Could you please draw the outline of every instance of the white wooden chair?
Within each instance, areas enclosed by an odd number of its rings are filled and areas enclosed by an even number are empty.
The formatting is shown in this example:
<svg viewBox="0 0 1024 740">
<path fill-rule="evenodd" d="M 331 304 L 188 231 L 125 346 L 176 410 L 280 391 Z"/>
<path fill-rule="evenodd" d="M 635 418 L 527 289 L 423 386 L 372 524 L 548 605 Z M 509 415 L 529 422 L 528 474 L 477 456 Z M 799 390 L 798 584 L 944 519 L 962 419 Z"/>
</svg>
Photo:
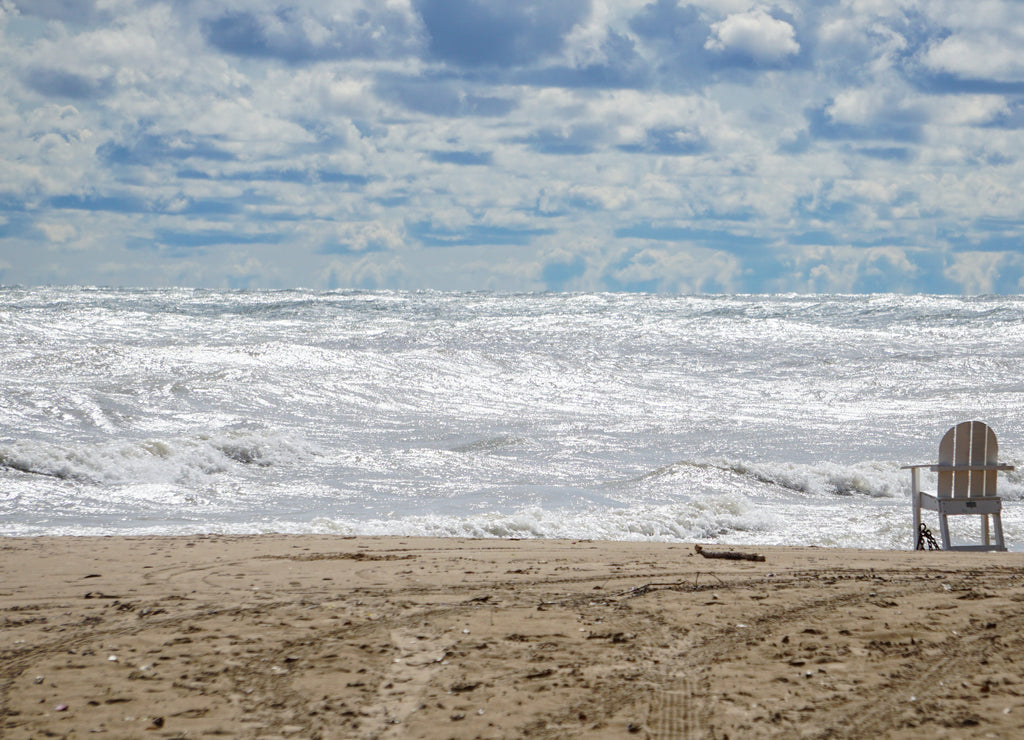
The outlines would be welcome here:
<svg viewBox="0 0 1024 740">
<path fill-rule="evenodd" d="M 921 548 L 921 509 L 938 512 L 942 550 L 1006 550 L 1001 521 L 1001 500 L 996 494 L 997 472 L 1014 470 L 1014 466 L 998 463 L 998 444 L 993 430 L 981 421 L 966 421 L 958 424 L 947 431 L 940 442 L 938 464 L 903 466 L 911 471 L 911 491 L 915 548 Z M 948 519 L 949 515 L 981 515 L 982 544 L 951 546 Z M 932 495 L 921 491 L 920 471 L 923 467 L 937 473 L 937 493 Z M 995 541 L 991 543 L 989 517 L 991 517 Z"/>
</svg>

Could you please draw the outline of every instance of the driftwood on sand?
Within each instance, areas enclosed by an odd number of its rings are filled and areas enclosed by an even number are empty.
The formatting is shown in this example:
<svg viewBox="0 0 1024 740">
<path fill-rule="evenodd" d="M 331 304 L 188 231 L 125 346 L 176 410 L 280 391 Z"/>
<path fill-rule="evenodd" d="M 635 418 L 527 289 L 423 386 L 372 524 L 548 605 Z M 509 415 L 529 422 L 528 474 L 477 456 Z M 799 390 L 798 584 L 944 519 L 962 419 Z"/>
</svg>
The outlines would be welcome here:
<svg viewBox="0 0 1024 740">
<path fill-rule="evenodd" d="M 701 545 L 695 545 L 695 551 L 702 556 L 706 558 L 715 558 L 735 560 L 746 560 L 760 562 L 765 562 L 765 556 L 759 554 L 730 551 L 705 551 Z"/>
</svg>

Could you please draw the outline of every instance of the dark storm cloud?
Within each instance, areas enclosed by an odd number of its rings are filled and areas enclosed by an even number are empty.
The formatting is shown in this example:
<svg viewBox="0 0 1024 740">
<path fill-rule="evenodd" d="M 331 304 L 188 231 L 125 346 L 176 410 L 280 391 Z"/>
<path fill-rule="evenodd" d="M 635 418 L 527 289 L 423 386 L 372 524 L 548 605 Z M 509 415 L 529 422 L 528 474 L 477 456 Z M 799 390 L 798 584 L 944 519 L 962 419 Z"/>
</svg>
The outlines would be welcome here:
<svg viewBox="0 0 1024 740">
<path fill-rule="evenodd" d="M 493 163 L 493 155 L 489 152 L 455 151 L 434 151 L 430 153 L 430 158 L 437 163 L 448 164 L 452 164 L 464 166 L 472 166 L 489 165 Z"/>
<path fill-rule="evenodd" d="M 654 70 L 663 88 L 674 89 L 698 87 L 706 82 L 709 71 L 713 64 L 713 59 L 704 46 L 711 32 L 709 24 L 701 17 L 697 9 L 691 6 L 680 6 L 676 0 L 659 0 L 646 6 L 629 21 L 630 30 L 658 52 L 658 67 Z"/>
<path fill-rule="evenodd" d="M 45 67 L 31 67 L 22 74 L 22 81 L 34 91 L 45 96 L 78 100 L 92 100 L 109 96 L 114 92 L 115 87 L 113 79 L 108 77 L 98 79 L 60 69 Z"/>
<path fill-rule="evenodd" d="M 102 11 L 97 11 L 95 0 L 18 0 L 14 3 L 20 14 L 81 25 L 96 21 L 109 19 L 109 13 Z"/>
<path fill-rule="evenodd" d="M 672 128 L 664 127 L 660 128 L 647 129 L 643 142 L 618 146 L 620 150 L 631 153 L 644 153 L 662 155 L 689 156 L 706 153 L 711 149 L 708 142 L 702 135 L 683 128 Z"/>
<path fill-rule="evenodd" d="M 530 244 L 536 237 L 552 234 L 554 230 L 546 229 L 514 228 L 497 226 L 473 225 L 456 230 L 434 227 L 430 222 L 420 222 L 410 226 L 409 231 L 425 247 L 444 247 L 490 245 L 501 245 L 522 246 Z"/>
<path fill-rule="evenodd" d="M 648 87 L 651 81 L 651 74 L 647 64 L 639 55 L 633 40 L 622 34 L 611 32 L 601 45 L 601 51 L 604 61 L 575 67 L 557 66 L 535 70 L 531 69 L 520 71 L 510 76 L 513 82 L 532 85 L 577 88 L 618 89 Z"/>
<path fill-rule="evenodd" d="M 277 244 L 284 238 L 277 234 L 261 234 L 249 235 L 240 233 L 234 230 L 197 230 L 183 231 L 168 229 L 160 229 L 155 232 L 154 237 L 155 242 L 161 246 L 185 248 L 202 248 L 210 246 L 230 245 Z"/>
<path fill-rule="evenodd" d="M 582 155 L 594 152 L 605 138 L 605 132 L 603 127 L 590 124 L 578 124 L 565 130 L 549 128 L 539 130 L 514 140 L 519 143 L 525 144 L 538 153 L 554 155 Z"/>
<path fill-rule="evenodd" d="M 392 76 L 383 76 L 376 82 L 375 91 L 380 97 L 410 110 L 435 116 L 454 117 L 501 117 L 512 111 L 518 104 L 516 100 L 500 96 L 483 95 L 473 92 L 476 86 L 458 81 Z"/>
<path fill-rule="evenodd" d="M 918 143 L 923 140 L 924 126 L 927 122 L 921 114 L 911 111 L 889 110 L 884 115 L 868 124 L 858 125 L 836 121 L 829 115 L 826 107 L 808 111 L 806 115 L 811 136 L 815 138 L 834 140 L 889 140 L 904 143 Z"/>
<path fill-rule="evenodd" d="M 148 166 L 160 161 L 196 158 L 223 162 L 234 160 L 235 155 L 223 148 L 217 138 L 199 137 L 186 132 L 181 132 L 175 136 L 144 134 L 136 136 L 122 143 L 108 142 L 97 148 L 97 156 L 108 165 L 135 165 Z"/>
<path fill-rule="evenodd" d="M 590 0 L 562 0 L 555 2 L 542 0 L 416 0 L 414 4 L 424 22 L 429 38 L 429 49 L 434 57 L 464 67 L 534 64 L 541 57 L 561 51 L 566 33 L 589 15 Z"/>
<path fill-rule="evenodd" d="M 223 52 L 244 57 L 275 59 L 293 64 L 360 58 L 392 58 L 409 52 L 418 46 L 416 30 L 406 15 L 389 9 L 370 6 L 374 10 L 363 9 L 346 18 L 328 14 L 318 15 L 310 11 L 286 7 L 270 12 L 241 11 L 228 13 L 202 21 L 202 32 L 208 43 Z"/>
<path fill-rule="evenodd" d="M 918 70 L 908 76 L 908 80 L 919 90 L 931 94 L 990 94 L 1019 96 L 1024 95 L 1024 81 L 1008 81 L 962 77 L 947 73 L 934 73 Z"/>
<path fill-rule="evenodd" d="M 48 205 L 53 208 L 60 209 L 122 213 L 149 213 L 153 211 L 152 206 L 145 200 L 129 195 L 114 195 L 110 196 L 98 195 L 81 196 L 77 195 L 60 195 L 48 199 Z"/>
<path fill-rule="evenodd" d="M 636 238 L 648 240 L 696 244 L 701 246 L 735 254 L 748 254 L 762 251 L 770 242 L 768 238 L 706 228 L 683 227 L 672 225 L 661 225 L 650 223 L 640 223 L 615 230 L 614 235 L 619 238 Z"/>
</svg>

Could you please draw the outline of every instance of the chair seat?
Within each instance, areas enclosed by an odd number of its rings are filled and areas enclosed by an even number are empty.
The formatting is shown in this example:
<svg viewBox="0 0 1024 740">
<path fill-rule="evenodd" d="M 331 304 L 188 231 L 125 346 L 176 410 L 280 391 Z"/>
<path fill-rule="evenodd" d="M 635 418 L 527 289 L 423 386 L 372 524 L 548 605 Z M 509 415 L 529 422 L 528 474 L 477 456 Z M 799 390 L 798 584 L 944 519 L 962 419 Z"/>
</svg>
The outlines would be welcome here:
<svg viewBox="0 0 1024 740">
<path fill-rule="evenodd" d="M 921 492 L 921 508 L 949 515 L 968 514 L 996 514 L 1001 513 L 1001 497 L 947 498 L 938 498 L 929 494 Z"/>
</svg>

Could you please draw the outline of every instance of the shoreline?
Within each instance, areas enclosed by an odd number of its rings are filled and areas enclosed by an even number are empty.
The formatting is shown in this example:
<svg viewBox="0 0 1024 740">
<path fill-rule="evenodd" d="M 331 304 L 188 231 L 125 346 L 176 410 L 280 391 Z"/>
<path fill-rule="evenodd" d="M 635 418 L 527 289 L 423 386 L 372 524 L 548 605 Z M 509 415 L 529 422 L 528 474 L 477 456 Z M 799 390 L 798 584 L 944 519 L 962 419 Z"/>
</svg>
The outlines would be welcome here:
<svg viewBox="0 0 1024 740">
<path fill-rule="evenodd" d="M 494 738 L 915 737 L 1018 737 L 1024 734 L 1024 553 L 954 553 L 703 544 L 704 550 L 761 554 L 764 562 L 700 557 L 690 543 L 273 535 L 71 536 L 0 538 L 0 682 L 3 738 L 98 737 Z"/>
</svg>

